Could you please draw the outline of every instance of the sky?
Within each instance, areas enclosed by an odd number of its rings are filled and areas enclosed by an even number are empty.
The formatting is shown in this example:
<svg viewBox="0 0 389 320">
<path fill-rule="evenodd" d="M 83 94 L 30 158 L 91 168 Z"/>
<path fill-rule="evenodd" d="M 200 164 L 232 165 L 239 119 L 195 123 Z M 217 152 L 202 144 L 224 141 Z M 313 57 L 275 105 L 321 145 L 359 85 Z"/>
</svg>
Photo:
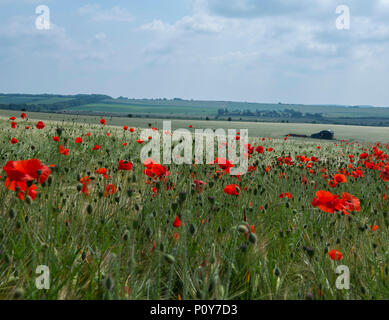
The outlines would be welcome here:
<svg viewBox="0 0 389 320">
<path fill-rule="evenodd" d="M 181 98 L 186 99 L 286 103 L 389 106 L 389 0 L 129 0 L 115 1 L 89 0 L 0 0 L 0 93 L 51 93 L 62 94 L 97 93 L 134 98 Z M 36 28 L 36 8 L 44 4 L 50 9 L 50 27 L 47 31 Z M 335 9 L 340 5 L 346 5 L 350 11 L 350 28 L 339 30 L 335 24 L 339 16 Z"/>
</svg>

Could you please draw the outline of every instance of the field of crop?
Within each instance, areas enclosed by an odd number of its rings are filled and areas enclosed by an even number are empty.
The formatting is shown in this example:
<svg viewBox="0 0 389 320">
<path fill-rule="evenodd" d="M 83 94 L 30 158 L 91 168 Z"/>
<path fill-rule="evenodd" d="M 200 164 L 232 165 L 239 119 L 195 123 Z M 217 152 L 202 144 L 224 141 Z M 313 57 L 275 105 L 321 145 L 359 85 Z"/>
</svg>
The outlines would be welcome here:
<svg viewBox="0 0 389 320">
<path fill-rule="evenodd" d="M 260 136 L 281 139 L 289 133 L 310 135 L 321 130 L 332 129 L 335 133 L 336 140 L 345 140 L 367 142 L 388 142 L 389 132 L 389 127 L 378 127 L 362 126 L 340 125 L 314 124 L 284 123 L 269 123 L 236 121 L 221 121 L 183 120 L 171 119 L 172 129 L 187 128 L 189 121 L 193 126 L 192 132 L 195 128 L 202 129 L 210 128 L 215 129 L 221 128 L 226 129 L 249 129 L 249 137 L 256 137 Z M 75 122 L 79 122 L 87 124 L 96 124 L 101 117 L 93 116 L 48 113 L 35 112 L 28 112 L 29 119 L 38 120 Z M 110 125 L 123 127 L 125 125 L 138 128 L 147 128 L 150 124 L 155 127 L 162 129 L 163 119 L 145 118 L 111 117 L 107 119 Z M 11 116 L 19 117 L 20 113 L 19 111 L 0 110 L 0 116 L 7 119 Z"/>
<path fill-rule="evenodd" d="M 251 145 L 247 149 L 249 172 L 238 177 L 229 175 L 230 165 L 221 163 L 197 165 L 158 164 L 140 161 L 140 151 L 148 142 L 139 140 L 141 128 L 150 125 L 162 131 L 162 120 L 119 118 L 78 117 L 36 113 L 22 119 L 20 112 L 1 111 L 0 130 L 1 183 L 0 188 L 0 299 L 315 299 L 389 299 L 388 201 L 389 163 L 388 128 L 334 126 L 337 138 L 347 138 L 351 142 L 287 139 L 282 138 L 286 133 L 314 133 L 324 126 L 196 121 L 173 121 L 173 128 L 223 128 L 249 129 Z M 48 266 L 50 273 L 49 289 L 38 289 L 36 268 L 41 265 Z M 350 289 L 336 287 L 338 266 L 346 266 L 350 273 Z"/>
</svg>

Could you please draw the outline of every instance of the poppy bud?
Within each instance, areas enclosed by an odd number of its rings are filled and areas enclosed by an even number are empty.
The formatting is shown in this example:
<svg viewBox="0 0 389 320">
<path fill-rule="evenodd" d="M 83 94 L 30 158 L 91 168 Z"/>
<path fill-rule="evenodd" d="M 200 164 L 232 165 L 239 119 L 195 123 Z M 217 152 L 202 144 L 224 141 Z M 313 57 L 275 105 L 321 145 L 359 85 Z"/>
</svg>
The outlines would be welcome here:
<svg viewBox="0 0 389 320">
<path fill-rule="evenodd" d="M 176 211 L 178 207 L 178 204 L 176 203 L 172 203 L 172 207 L 173 211 Z"/>
<path fill-rule="evenodd" d="M 189 228 L 189 232 L 193 235 L 194 234 L 196 230 L 194 225 L 192 223 Z"/>
<path fill-rule="evenodd" d="M 174 264 L 176 260 L 175 259 L 172 255 L 168 254 L 164 254 L 166 255 L 164 256 L 166 261 L 170 264 Z"/>
<path fill-rule="evenodd" d="M 24 296 L 24 289 L 22 288 L 16 288 L 13 293 L 13 298 L 16 299 L 22 299 Z"/>
<path fill-rule="evenodd" d="M 58 127 L 56 130 L 58 136 L 61 136 L 62 135 L 63 129 Z"/>
<path fill-rule="evenodd" d="M 362 294 L 366 294 L 366 290 L 365 290 L 364 286 L 361 286 L 361 290 Z"/>
<path fill-rule="evenodd" d="M 281 273 L 280 269 L 276 267 L 273 272 L 275 273 L 273 274 L 277 277 L 280 277 Z"/>
<path fill-rule="evenodd" d="M 32 198 L 29 196 L 28 195 L 25 199 L 26 203 L 30 205 L 32 204 Z"/>
<path fill-rule="evenodd" d="M 248 240 L 253 244 L 255 244 L 257 240 L 257 236 L 253 233 L 250 233 Z"/>
<path fill-rule="evenodd" d="M 125 232 L 123 234 L 123 240 L 126 241 L 127 241 L 130 235 L 130 234 L 129 230 L 125 230 Z"/>
<path fill-rule="evenodd" d="M 310 247 L 308 247 L 304 246 L 303 248 L 307 253 L 310 258 L 312 258 L 314 255 L 314 248 Z"/>
<path fill-rule="evenodd" d="M 13 208 L 12 207 L 9 211 L 9 216 L 12 220 L 15 216 L 15 212 Z"/>
<path fill-rule="evenodd" d="M 77 191 L 79 191 L 79 193 L 82 189 L 82 185 L 77 185 Z"/>
<path fill-rule="evenodd" d="M 90 214 L 93 212 L 93 209 L 91 204 L 88 204 L 87 209 L 87 213 Z"/>
<path fill-rule="evenodd" d="M 179 194 L 179 198 L 180 202 L 182 202 L 186 200 L 187 193 L 185 192 L 180 192 Z"/>
<path fill-rule="evenodd" d="M 110 291 L 112 290 L 114 285 L 113 280 L 110 276 L 107 276 L 105 280 L 104 281 L 104 285 L 107 290 Z"/>
<path fill-rule="evenodd" d="M 247 233 L 249 231 L 246 225 L 241 225 L 243 224 L 239 225 L 237 229 L 239 231 L 237 232 L 243 233 Z"/>
</svg>

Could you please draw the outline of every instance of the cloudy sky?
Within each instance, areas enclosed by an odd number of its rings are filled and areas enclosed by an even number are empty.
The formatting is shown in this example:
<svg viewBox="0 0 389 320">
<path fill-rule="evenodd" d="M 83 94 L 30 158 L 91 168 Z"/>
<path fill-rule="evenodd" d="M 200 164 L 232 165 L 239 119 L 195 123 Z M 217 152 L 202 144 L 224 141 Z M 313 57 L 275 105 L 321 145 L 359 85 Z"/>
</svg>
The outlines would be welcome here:
<svg viewBox="0 0 389 320">
<path fill-rule="evenodd" d="M 175 98 L 268 102 L 363 105 L 389 106 L 389 0 L 123 0 L 119 1 L 79 0 L 0 0 L 0 92 L 47 93 L 71 94 L 76 93 L 103 93 L 116 97 L 120 95 L 135 98 Z M 49 6 L 51 25 L 50 30 L 38 30 L 35 26 L 36 17 L 35 8 L 43 4 Z M 336 9 L 338 5 L 346 5 L 350 8 L 351 18 L 350 30 L 337 30 L 336 25 Z"/>
</svg>

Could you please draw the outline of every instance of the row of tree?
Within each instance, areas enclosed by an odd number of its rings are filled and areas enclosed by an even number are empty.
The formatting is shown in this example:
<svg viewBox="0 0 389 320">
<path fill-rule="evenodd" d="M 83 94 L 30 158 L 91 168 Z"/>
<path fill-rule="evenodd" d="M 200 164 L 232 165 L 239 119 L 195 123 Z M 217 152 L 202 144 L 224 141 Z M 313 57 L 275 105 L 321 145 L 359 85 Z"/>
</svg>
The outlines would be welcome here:
<svg viewBox="0 0 389 320">
<path fill-rule="evenodd" d="M 322 119 L 323 115 L 320 113 L 304 113 L 292 109 L 276 110 L 258 110 L 253 111 L 249 110 L 233 110 L 229 111 L 227 108 L 218 109 L 218 116 L 246 116 L 253 117 L 276 118 L 301 118 L 318 119 Z"/>
</svg>

